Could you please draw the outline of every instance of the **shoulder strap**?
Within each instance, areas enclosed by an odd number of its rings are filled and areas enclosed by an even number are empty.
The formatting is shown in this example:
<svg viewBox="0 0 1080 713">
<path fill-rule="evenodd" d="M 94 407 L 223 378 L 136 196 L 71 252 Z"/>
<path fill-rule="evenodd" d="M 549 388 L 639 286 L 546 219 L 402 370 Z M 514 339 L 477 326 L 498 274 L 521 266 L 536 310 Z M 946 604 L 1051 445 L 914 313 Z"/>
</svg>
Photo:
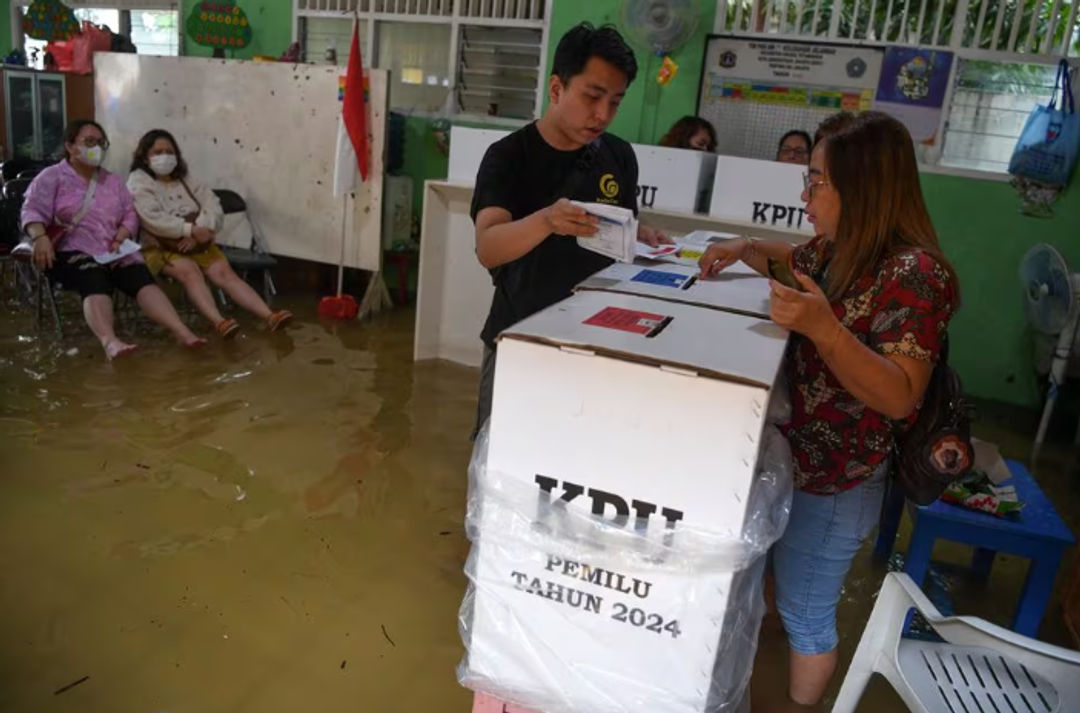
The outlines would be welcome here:
<svg viewBox="0 0 1080 713">
<path fill-rule="evenodd" d="M 202 209 L 201 204 L 195 196 L 189 187 L 184 179 L 179 179 L 181 184 L 189 196 L 195 203 L 199 211 L 203 210 Z"/>
<path fill-rule="evenodd" d="M 196 205 L 199 211 L 202 209 L 200 201 L 197 199 L 184 179 L 179 179 L 181 184 L 189 196 L 193 201 Z"/>
<path fill-rule="evenodd" d="M 1070 81 L 1070 67 L 1067 60 L 1063 59 L 1059 62 L 1059 67 L 1055 83 L 1055 87 L 1054 94 L 1051 100 L 1051 106 L 1054 105 L 1059 87 L 1060 87 L 1062 95 L 1062 102 L 1061 109 L 1064 113 L 1071 114 L 1075 113 L 1075 104 Z"/>
<path fill-rule="evenodd" d="M 88 212 L 95 194 L 98 182 L 99 170 L 95 170 L 91 177 L 79 208 L 75 215 L 69 223 L 65 224 L 58 220 L 56 222 L 64 228 L 64 232 L 68 232 L 79 224 Z"/>
<path fill-rule="evenodd" d="M 587 172 L 594 166 L 599 156 L 600 148 L 602 144 L 602 136 L 585 146 L 581 154 L 576 160 L 573 168 L 565 177 L 554 192 L 552 202 L 563 197 L 567 197 L 577 189 L 578 185 Z"/>
</svg>

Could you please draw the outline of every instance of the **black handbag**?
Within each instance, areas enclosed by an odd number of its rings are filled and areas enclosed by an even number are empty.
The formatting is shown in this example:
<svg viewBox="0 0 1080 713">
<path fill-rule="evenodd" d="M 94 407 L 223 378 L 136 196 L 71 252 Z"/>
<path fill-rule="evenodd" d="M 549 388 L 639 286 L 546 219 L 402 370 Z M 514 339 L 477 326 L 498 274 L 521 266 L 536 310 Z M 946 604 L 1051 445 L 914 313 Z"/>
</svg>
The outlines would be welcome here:
<svg viewBox="0 0 1080 713">
<path fill-rule="evenodd" d="M 895 476 L 906 497 L 919 505 L 926 505 L 935 501 L 949 484 L 967 474 L 973 466 L 974 454 L 970 432 L 972 406 L 964 397 L 961 380 L 947 362 L 948 342 L 946 337 L 939 360 L 935 366 L 916 421 L 906 433 L 895 435 L 894 442 Z"/>
</svg>

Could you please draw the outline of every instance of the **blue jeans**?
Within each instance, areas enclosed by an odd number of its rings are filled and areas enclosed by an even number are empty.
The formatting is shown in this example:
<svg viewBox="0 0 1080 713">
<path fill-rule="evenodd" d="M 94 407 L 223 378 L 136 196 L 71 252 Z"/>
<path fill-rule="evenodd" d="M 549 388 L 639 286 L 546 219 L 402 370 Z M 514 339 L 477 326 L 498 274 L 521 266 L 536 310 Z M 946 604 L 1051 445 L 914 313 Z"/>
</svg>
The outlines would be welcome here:
<svg viewBox="0 0 1080 713">
<path fill-rule="evenodd" d="M 776 583 L 776 603 L 793 651 L 805 655 L 827 653 L 837 646 L 836 611 L 842 586 L 855 555 L 877 524 L 887 483 L 888 461 L 867 480 L 854 488 L 835 495 L 815 495 L 798 491 L 794 493 L 789 522 L 783 535 L 773 548 L 773 567 Z"/>
</svg>

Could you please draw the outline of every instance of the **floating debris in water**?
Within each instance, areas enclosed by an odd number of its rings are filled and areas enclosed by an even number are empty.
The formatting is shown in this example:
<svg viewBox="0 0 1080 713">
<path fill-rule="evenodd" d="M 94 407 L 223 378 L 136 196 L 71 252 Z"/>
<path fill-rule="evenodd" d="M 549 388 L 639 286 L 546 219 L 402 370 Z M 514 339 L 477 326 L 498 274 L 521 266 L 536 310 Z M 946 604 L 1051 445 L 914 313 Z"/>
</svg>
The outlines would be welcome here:
<svg viewBox="0 0 1080 713">
<path fill-rule="evenodd" d="M 228 383 L 238 381 L 252 375 L 253 371 L 249 370 L 232 373 L 226 373 L 220 375 L 213 380 L 214 383 Z"/>
<path fill-rule="evenodd" d="M 62 687 L 54 691 L 54 695 L 58 695 L 63 693 L 83 683 L 89 679 L 89 675 L 86 675 L 77 680 Z"/>
</svg>

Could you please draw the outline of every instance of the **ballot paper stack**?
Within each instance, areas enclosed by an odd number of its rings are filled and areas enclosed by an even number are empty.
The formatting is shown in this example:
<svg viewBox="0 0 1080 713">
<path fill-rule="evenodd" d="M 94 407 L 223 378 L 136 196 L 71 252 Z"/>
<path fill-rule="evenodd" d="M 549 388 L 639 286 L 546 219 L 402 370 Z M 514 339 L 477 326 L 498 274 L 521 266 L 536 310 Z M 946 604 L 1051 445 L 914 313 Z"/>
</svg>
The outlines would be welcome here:
<svg viewBox="0 0 1080 713">
<path fill-rule="evenodd" d="M 607 256 L 619 262 L 628 263 L 633 262 L 636 254 L 636 245 L 638 222 L 633 212 L 629 209 L 618 206 L 599 203 L 572 202 L 585 210 L 588 214 L 599 219 L 597 232 L 592 236 L 578 238 L 578 244 L 585 249 Z"/>
</svg>

